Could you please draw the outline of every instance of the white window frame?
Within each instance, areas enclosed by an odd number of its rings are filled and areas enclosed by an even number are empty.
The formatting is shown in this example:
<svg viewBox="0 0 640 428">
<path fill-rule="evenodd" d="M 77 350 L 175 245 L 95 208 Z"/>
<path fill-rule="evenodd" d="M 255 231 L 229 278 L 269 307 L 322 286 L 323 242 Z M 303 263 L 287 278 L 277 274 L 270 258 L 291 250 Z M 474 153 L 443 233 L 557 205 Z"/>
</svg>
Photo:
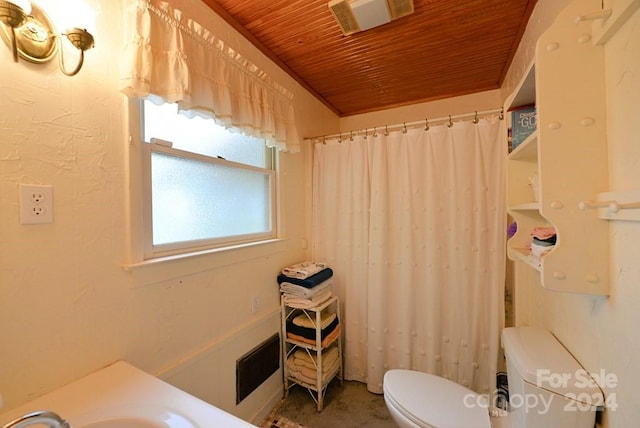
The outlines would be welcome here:
<svg viewBox="0 0 640 428">
<path fill-rule="evenodd" d="M 271 168 L 261 168 L 249 165 L 177 149 L 161 144 L 144 141 L 144 129 L 143 100 L 129 98 L 128 107 L 130 148 L 129 153 L 130 215 L 129 232 L 132 244 L 127 269 L 134 269 L 137 265 L 192 256 L 199 256 L 207 253 L 242 248 L 248 245 L 272 243 L 279 238 L 278 157 L 276 149 L 272 149 Z M 193 160 L 247 170 L 268 174 L 270 198 L 269 215 L 270 228 L 269 232 L 226 237 L 153 246 L 153 236 L 151 178 L 151 152 L 156 152 Z"/>
<path fill-rule="evenodd" d="M 251 242 L 255 242 L 273 239 L 277 236 L 275 224 L 276 210 L 275 212 L 276 172 L 272 169 L 260 168 L 253 166 L 176 149 L 156 143 L 144 141 L 142 147 L 143 175 L 142 173 L 144 199 L 143 203 L 144 247 L 144 255 L 146 259 L 178 254 Z M 153 245 L 152 240 L 153 235 L 151 178 L 151 157 L 153 153 L 160 153 L 184 159 L 188 159 L 214 165 L 221 165 L 243 170 L 260 172 L 267 175 L 269 179 L 269 196 L 268 223 L 270 227 L 268 232 L 239 235 L 232 235 L 223 237 L 179 242 L 167 244 Z"/>
</svg>

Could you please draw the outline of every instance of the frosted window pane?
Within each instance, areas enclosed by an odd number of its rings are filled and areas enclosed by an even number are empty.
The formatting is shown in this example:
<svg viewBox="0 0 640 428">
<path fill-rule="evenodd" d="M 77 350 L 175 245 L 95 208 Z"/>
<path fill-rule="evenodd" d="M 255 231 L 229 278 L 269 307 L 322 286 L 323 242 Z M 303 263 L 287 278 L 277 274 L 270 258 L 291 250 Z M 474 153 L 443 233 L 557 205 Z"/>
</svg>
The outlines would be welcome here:
<svg viewBox="0 0 640 428">
<path fill-rule="evenodd" d="M 269 197 L 270 193 L 269 174 L 181 158 L 154 152 L 152 156 L 152 190 L 153 244 L 158 245 L 184 241 L 217 238 L 267 232 L 271 231 Z"/>
<path fill-rule="evenodd" d="M 144 138 L 148 143 L 152 137 L 172 142 L 174 148 L 214 157 L 221 157 L 228 160 L 264 168 L 270 168 L 270 160 L 267 155 L 271 149 L 265 147 L 264 141 L 238 133 L 234 133 L 216 124 L 214 120 L 197 117 L 190 118 L 177 112 L 177 104 L 167 104 L 157 105 L 145 99 L 144 106 Z"/>
</svg>

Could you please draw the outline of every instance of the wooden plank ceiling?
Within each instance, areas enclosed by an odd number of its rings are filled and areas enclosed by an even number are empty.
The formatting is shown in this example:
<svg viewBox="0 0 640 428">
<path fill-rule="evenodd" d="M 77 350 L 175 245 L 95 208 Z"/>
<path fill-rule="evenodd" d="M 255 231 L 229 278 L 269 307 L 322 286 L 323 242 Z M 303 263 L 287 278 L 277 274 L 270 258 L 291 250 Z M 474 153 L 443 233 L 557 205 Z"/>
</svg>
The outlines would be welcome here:
<svg viewBox="0 0 640 428">
<path fill-rule="evenodd" d="M 328 0 L 202 0 L 213 10 L 220 15 L 319 99 L 340 116 L 346 116 L 500 88 L 535 4 L 537 0 L 414 0 L 414 13 L 370 30 L 344 36 L 328 7 Z"/>
</svg>

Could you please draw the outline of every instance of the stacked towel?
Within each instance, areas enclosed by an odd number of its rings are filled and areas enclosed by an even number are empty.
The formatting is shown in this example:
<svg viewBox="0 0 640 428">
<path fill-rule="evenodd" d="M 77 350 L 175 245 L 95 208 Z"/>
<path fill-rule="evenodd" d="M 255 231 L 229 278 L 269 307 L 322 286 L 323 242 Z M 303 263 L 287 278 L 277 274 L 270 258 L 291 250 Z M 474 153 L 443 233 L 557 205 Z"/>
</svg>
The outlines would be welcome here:
<svg viewBox="0 0 640 428">
<path fill-rule="evenodd" d="M 311 344 L 316 344 L 316 320 L 304 312 L 291 320 L 287 320 L 286 325 L 287 335 L 290 339 L 299 340 Z M 335 313 L 323 313 L 321 314 L 320 331 L 320 340 L 324 341 L 329 335 L 333 333 L 339 325 L 339 321 Z"/>
<path fill-rule="evenodd" d="M 290 375 L 298 380 L 308 384 L 316 385 L 317 380 L 317 371 L 318 363 L 316 354 L 308 352 L 302 349 L 297 349 L 287 360 L 287 367 Z M 338 349 L 335 345 L 322 353 L 322 367 L 321 374 L 322 382 L 325 383 L 337 372 L 340 366 L 340 359 Z"/>
<path fill-rule="evenodd" d="M 332 278 L 322 282 L 318 285 L 314 287 L 310 288 L 305 287 L 291 283 L 287 282 L 282 282 L 280 285 L 280 292 L 288 296 L 304 298 L 305 299 L 309 299 L 313 297 L 317 294 L 328 289 L 330 292 L 333 282 Z"/>
<path fill-rule="evenodd" d="M 306 313 L 301 313 L 292 319 L 292 324 L 297 327 L 301 327 L 311 329 L 315 331 L 316 327 L 317 319 L 310 314 Z M 325 312 L 320 313 L 320 329 L 323 330 L 330 326 L 334 321 L 337 317 L 335 313 Z"/>
<path fill-rule="evenodd" d="M 332 292 L 330 288 L 322 291 L 316 294 L 309 298 L 304 298 L 296 296 L 292 296 L 285 293 L 283 295 L 284 301 L 289 307 L 301 309 L 308 309 L 313 308 L 319 305 L 327 300 L 332 297 Z"/>
<path fill-rule="evenodd" d="M 531 231 L 532 240 L 530 248 L 530 256 L 536 265 L 541 266 L 542 257 L 551 251 L 555 246 L 557 238 L 556 232 L 554 227 L 536 227 Z"/>
<path fill-rule="evenodd" d="M 321 340 L 321 347 L 325 348 L 331 344 L 340 336 L 341 330 L 341 326 L 338 324 L 334 329 Z M 306 337 L 300 336 L 293 333 L 287 332 L 287 336 L 289 339 L 315 346 L 316 344 L 315 339 L 310 339 Z"/>
<path fill-rule="evenodd" d="M 556 231 L 554 227 L 553 226 L 550 226 L 546 227 L 535 227 L 532 231 L 530 235 L 539 239 L 545 239 L 554 238 L 556 235 Z"/>
<path fill-rule="evenodd" d="M 329 267 L 326 263 L 316 262 L 307 262 L 309 261 L 295 264 L 286 268 L 281 271 L 282 275 L 286 276 L 290 278 L 294 278 L 303 280 L 308 278 Z"/>
<path fill-rule="evenodd" d="M 278 275 L 277 279 L 279 284 L 286 282 L 302 286 L 302 287 L 311 288 L 316 286 L 333 276 L 333 272 L 331 268 L 325 268 L 317 273 L 308 277 L 309 278 L 301 279 L 287 276 L 283 274 Z"/>
<path fill-rule="evenodd" d="M 327 300 L 332 297 L 332 281 L 329 279 L 333 276 L 333 272 L 326 263 L 316 262 L 302 262 L 282 269 L 277 279 L 285 304 L 293 308 L 308 309 L 318 306 Z"/>
</svg>

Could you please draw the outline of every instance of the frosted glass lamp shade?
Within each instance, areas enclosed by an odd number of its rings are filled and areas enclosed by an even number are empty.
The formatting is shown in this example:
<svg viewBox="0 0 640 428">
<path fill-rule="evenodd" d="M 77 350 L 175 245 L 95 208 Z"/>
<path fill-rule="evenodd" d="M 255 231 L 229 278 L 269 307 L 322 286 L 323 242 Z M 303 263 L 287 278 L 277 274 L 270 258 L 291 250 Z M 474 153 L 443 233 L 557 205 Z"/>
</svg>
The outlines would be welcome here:
<svg viewBox="0 0 640 428">
<path fill-rule="evenodd" d="M 28 0 L 8 0 L 8 2 L 13 4 L 18 7 L 22 9 L 25 15 L 29 15 L 31 12 L 31 2 Z"/>
<path fill-rule="evenodd" d="M 0 0 L 0 23 L 7 27 L 0 28 L 3 32 L 3 38 L 10 41 L 8 43 L 11 50 L 14 62 L 18 62 L 19 55 L 15 29 L 23 25 L 31 11 L 31 4 L 29 0 L 12 0 L 10 1 Z"/>
<path fill-rule="evenodd" d="M 96 18 L 98 11 L 89 2 L 80 0 L 74 0 L 72 1 L 66 1 L 64 6 L 60 5 L 56 5 L 55 10 L 51 12 L 54 14 L 54 20 L 59 31 L 63 33 L 72 28 L 79 28 L 84 29 L 91 34 L 95 34 L 96 30 Z"/>
</svg>

